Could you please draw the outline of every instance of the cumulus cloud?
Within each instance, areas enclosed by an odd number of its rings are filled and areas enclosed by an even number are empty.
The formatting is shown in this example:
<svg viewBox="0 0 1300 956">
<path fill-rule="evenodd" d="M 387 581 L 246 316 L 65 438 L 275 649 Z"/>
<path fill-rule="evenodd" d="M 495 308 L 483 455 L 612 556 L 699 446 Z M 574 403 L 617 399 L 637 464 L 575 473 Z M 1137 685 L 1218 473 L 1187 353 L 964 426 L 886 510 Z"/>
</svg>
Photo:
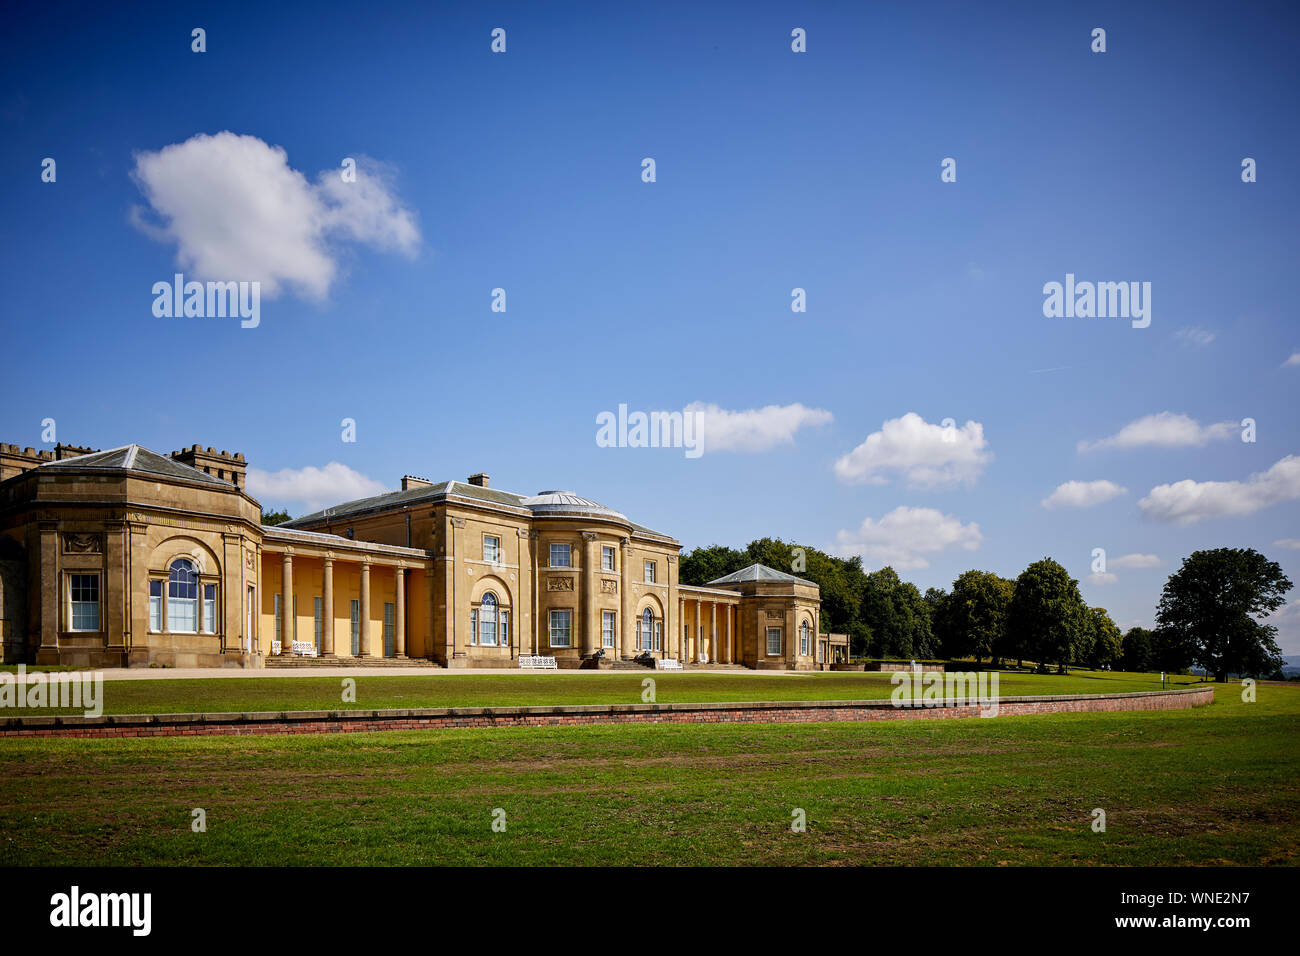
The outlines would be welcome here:
<svg viewBox="0 0 1300 956">
<path fill-rule="evenodd" d="M 837 533 L 836 549 L 841 556 L 859 555 L 871 566 L 891 566 L 898 570 L 926 569 L 930 564 L 927 556 L 952 548 L 970 551 L 977 549 L 983 539 L 977 523 L 963 523 L 958 519 L 931 508 L 899 506 L 878 520 L 868 518 L 854 531 L 842 530 Z"/>
<path fill-rule="evenodd" d="M 1300 351 L 1294 353 L 1283 363 L 1283 367 L 1293 367 L 1300 366 Z"/>
<path fill-rule="evenodd" d="M 1175 337 L 1181 342 L 1186 345 L 1201 347 L 1207 346 L 1215 340 L 1216 334 L 1200 327 L 1185 327 L 1175 331 Z"/>
<path fill-rule="evenodd" d="M 1162 565 L 1161 560 L 1154 554 L 1133 553 L 1109 560 L 1109 566 L 1124 569 L 1142 569 L 1158 567 Z"/>
<path fill-rule="evenodd" d="M 1293 550 L 1300 550 L 1300 539 L 1290 538 L 1284 538 L 1273 542 L 1275 547 Z"/>
<path fill-rule="evenodd" d="M 1077 447 L 1081 453 L 1105 448 L 1131 448 L 1149 446 L 1169 448 L 1184 447 L 1200 447 L 1213 440 L 1230 438 L 1237 434 L 1239 426 L 1234 422 L 1223 422 L 1203 426 L 1189 416 L 1165 411 L 1138 419 L 1125 425 L 1115 435 L 1092 442 L 1080 441 Z"/>
<path fill-rule="evenodd" d="M 885 421 L 880 431 L 872 433 L 859 445 L 836 461 L 834 467 L 836 475 L 843 481 L 851 483 L 886 484 L 890 475 L 900 475 L 910 487 L 936 487 L 975 482 L 993 456 L 988 449 L 981 422 L 967 421 L 960 429 L 950 419 L 948 424 L 929 424 L 918 413 L 910 412 L 901 417 Z"/>
<path fill-rule="evenodd" d="M 1071 480 L 1060 485 L 1046 498 L 1042 499 L 1042 506 L 1049 509 L 1062 508 L 1077 508 L 1090 507 L 1110 500 L 1126 493 L 1127 489 L 1108 480 L 1084 481 Z"/>
<path fill-rule="evenodd" d="M 136 153 L 132 175 L 150 208 L 134 207 L 131 220 L 149 236 L 177 247 L 177 263 L 189 278 L 204 281 L 260 281 L 263 296 L 275 297 L 285 285 L 307 298 L 323 300 L 339 273 L 341 244 L 350 241 L 413 256 L 421 239 L 414 215 L 393 194 L 385 168 L 364 157 L 357 157 L 356 181 L 343 183 L 340 169 L 322 171 L 314 184 L 289 165 L 285 150 L 253 136 L 224 131 L 213 135 L 200 134 L 157 151 Z"/>
<path fill-rule="evenodd" d="M 1277 640 L 1280 648 L 1284 655 L 1293 655 L 1300 654 L 1300 599 L 1294 599 L 1273 613 L 1262 619 L 1267 624 L 1278 627 Z"/>
<path fill-rule="evenodd" d="M 700 413 L 702 445 L 706 451 L 727 451 L 750 452 L 765 451 L 779 445 L 793 443 L 795 435 L 801 428 L 829 423 L 833 417 L 830 411 L 807 407 L 799 403 L 784 406 L 770 405 L 759 409 L 731 410 L 721 408 L 715 404 L 692 402 L 685 407 L 685 413 Z"/>
<path fill-rule="evenodd" d="M 1281 459 L 1266 471 L 1252 475 L 1245 481 L 1213 481 L 1199 482 L 1188 479 L 1155 487 L 1138 505 L 1146 515 L 1157 520 L 1187 525 L 1205 518 L 1249 515 L 1277 503 L 1300 498 L 1300 457 L 1292 455 Z"/>
<path fill-rule="evenodd" d="M 281 505 L 295 504 L 300 506 L 303 513 L 309 513 L 333 505 L 382 493 L 388 489 L 382 484 L 335 460 L 322 467 L 308 466 L 298 469 L 288 468 L 273 472 L 253 467 L 247 469 L 247 489 L 249 494 L 260 501 Z"/>
</svg>

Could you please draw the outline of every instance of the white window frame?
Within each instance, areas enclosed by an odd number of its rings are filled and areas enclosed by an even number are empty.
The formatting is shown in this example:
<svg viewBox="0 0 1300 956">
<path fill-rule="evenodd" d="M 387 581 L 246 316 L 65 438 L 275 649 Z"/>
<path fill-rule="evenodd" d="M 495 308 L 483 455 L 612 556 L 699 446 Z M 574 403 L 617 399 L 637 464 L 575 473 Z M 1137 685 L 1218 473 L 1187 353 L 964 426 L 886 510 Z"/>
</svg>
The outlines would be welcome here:
<svg viewBox="0 0 1300 956">
<path fill-rule="evenodd" d="M 616 560 L 616 548 L 609 546 L 602 546 L 601 570 L 614 573 L 617 569 Z"/>
<path fill-rule="evenodd" d="M 77 571 L 67 573 L 67 628 L 68 632 L 97 633 L 101 631 L 101 604 L 100 573 L 90 571 Z M 82 597 L 79 601 L 75 596 L 87 585 L 74 583 L 77 578 L 94 580 L 94 601 Z M 93 608 L 94 618 L 94 627 L 77 626 L 77 611 L 80 606 L 83 613 Z"/>
<path fill-rule="evenodd" d="M 553 568 L 572 568 L 572 546 L 569 544 L 563 544 L 553 543 L 549 545 L 548 558 L 548 567 Z M 563 554 L 563 563 L 556 564 L 557 554 Z"/>
<path fill-rule="evenodd" d="M 805 622 L 800 625 L 800 650 L 801 656 L 809 656 L 810 652 L 810 647 L 809 643 L 810 639 L 809 634 L 810 629 L 808 624 Z"/>
<path fill-rule="evenodd" d="M 476 643 L 480 646 L 487 646 L 494 647 L 498 645 L 498 634 L 500 603 L 494 592 L 488 590 L 481 599 L 478 610 L 476 624 Z"/>
<path fill-rule="evenodd" d="M 191 560 L 184 558 L 178 558 L 168 565 L 168 575 L 164 606 L 166 631 L 170 633 L 200 634 L 201 621 L 202 582 L 197 569 Z M 183 563 L 187 565 L 196 591 L 193 597 L 172 597 L 172 574 L 177 565 Z M 183 612 L 188 603 L 193 613 L 193 627 L 173 627 L 173 611 Z"/>
<path fill-rule="evenodd" d="M 215 583 L 205 583 L 200 580 L 200 607 L 202 618 L 200 625 L 202 634 L 216 634 L 216 623 L 218 588 Z M 212 592 L 212 598 L 209 606 L 208 592 L 210 588 Z"/>
<path fill-rule="evenodd" d="M 159 578 L 149 578 L 149 632 L 154 633 L 161 633 L 163 629 L 163 596 L 166 580 Z M 156 587 L 158 594 L 153 594 Z"/>
<path fill-rule="evenodd" d="M 766 642 L 767 656 L 780 656 L 782 652 L 783 636 L 781 627 L 768 627 L 766 630 Z M 774 633 L 777 638 L 777 646 L 776 651 L 772 649 L 772 641 Z"/>
<path fill-rule="evenodd" d="M 617 612 L 605 610 L 602 613 L 602 648 L 611 649 L 615 648 L 617 636 Z"/>
<path fill-rule="evenodd" d="M 653 584 L 657 583 L 656 579 L 657 575 L 657 564 L 654 560 L 645 560 L 645 576 L 644 583 Z"/>
<path fill-rule="evenodd" d="M 573 611 L 569 609 L 552 609 L 549 613 L 548 643 L 551 648 L 572 648 L 573 644 L 572 623 Z M 557 632 L 562 632 L 565 643 L 556 643 Z M 564 621 L 563 624 L 556 623 L 560 620 Z"/>
<path fill-rule="evenodd" d="M 495 565 L 501 563 L 501 539 L 499 536 L 483 534 L 483 560 L 487 563 Z M 489 548 L 489 542 L 493 543 Z"/>
</svg>

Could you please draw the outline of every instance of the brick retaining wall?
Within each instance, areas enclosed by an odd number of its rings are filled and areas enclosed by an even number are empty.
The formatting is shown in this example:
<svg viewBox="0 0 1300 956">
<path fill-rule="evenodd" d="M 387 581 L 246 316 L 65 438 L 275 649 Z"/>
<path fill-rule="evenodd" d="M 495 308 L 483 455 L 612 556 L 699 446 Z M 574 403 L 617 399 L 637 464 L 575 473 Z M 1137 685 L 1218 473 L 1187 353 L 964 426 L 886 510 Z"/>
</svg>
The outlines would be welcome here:
<svg viewBox="0 0 1300 956">
<path fill-rule="evenodd" d="M 69 716 L 25 716 L 0 719 L 0 737 L 130 737 L 362 732 L 437 728 L 555 726 L 631 723 L 754 723 L 856 721 L 979 717 L 980 707 L 973 704 L 918 708 L 894 706 L 888 699 L 865 701 L 824 701 L 437 708 L 429 709 L 137 715 Z M 1100 695 L 1031 696 L 1006 698 L 999 703 L 999 715 L 1048 714 L 1052 713 L 1184 709 L 1212 704 L 1215 689 L 1208 686 L 1176 690 Z"/>
</svg>

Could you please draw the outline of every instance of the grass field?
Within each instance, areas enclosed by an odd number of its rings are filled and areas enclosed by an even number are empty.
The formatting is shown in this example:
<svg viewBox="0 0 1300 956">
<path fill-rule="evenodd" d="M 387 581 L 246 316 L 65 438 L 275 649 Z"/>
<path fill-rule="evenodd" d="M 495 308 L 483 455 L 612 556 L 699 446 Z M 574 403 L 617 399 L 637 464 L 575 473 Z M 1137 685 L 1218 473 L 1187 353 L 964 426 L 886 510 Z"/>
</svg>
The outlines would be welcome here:
<svg viewBox="0 0 1300 956">
<path fill-rule="evenodd" d="M 1242 703 L 1237 685 L 1218 685 L 1215 705 L 1188 711 L 1080 714 L 935 721 L 777 725 L 648 725 L 392 732 L 347 735 L 86 740 L 0 738 L 0 864 L 1094 864 L 1300 864 L 1300 686 L 1261 685 L 1256 703 Z M 857 674 L 780 679 L 660 675 L 660 695 L 755 696 L 749 681 L 787 697 L 887 694 L 889 681 Z M 397 707 L 424 701 L 476 703 L 503 678 L 371 678 Z M 575 681 L 575 698 L 627 692 L 615 679 L 515 674 L 507 686 L 518 702 L 536 702 L 536 682 Z M 1092 691 L 1151 679 L 1085 673 L 1064 678 L 1033 677 L 1020 693 Z M 204 692 L 247 701 L 234 709 L 262 709 L 262 683 L 212 680 Z M 281 696 L 316 693 L 297 679 L 277 679 Z M 168 701 L 179 690 L 149 682 L 130 686 Z M 191 809 L 206 810 L 207 833 L 191 832 Z M 1093 808 L 1107 811 L 1107 832 L 1092 832 Z M 796 807 L 806 812 L 806 833 L 790 829 Z M 491 829 L 495 808 L 505 810 L 506 832 Z"/>
<path fill-rule="evenodd" d="M 341 677 L 272 677 L 174 680 L 158 679 L 105 682 L 104 713 L 226 712 L 570 704 L 641 703 L 644 679 L 654 678 L 657 702 L 861 699 L 889 698 L 894 688 L 888 674 L 826 672 L 761 675 L 741 673 L 703 674 L 647 671 L 589 674 L 503 672 L 499 675 L 362 676 L 356 679 L 356 702 L 343 701 Z M 1159 690 L 1159 675 L 1081 671 L 1068 675 L 1001 674 L 998 690 L 1002 696 Z M 0 711 L 0 715 L 28 713 L 81 713 L 79 708 L 26 710 L 16 708 Z M 1179 676 L 1168 686 L 1192 686 L 1198 679 Z"/>
</svg>

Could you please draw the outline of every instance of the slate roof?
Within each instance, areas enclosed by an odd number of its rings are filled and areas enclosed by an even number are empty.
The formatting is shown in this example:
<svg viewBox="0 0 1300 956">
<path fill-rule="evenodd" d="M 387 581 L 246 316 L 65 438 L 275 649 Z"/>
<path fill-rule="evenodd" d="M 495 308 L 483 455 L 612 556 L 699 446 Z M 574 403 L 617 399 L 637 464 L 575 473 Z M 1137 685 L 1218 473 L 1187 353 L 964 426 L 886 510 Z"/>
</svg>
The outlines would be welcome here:
<svg viewBox="0 0 1300 956">
<path fill-rule="evenodd" d="M 227 488 L 234 488 L 230 483 L 169 457 L 157 453 L 136 444 L 125 446 L 60 460 L 45 462 L 37 467 L 43 471 L 98 471 L 111 472 L 130 471 L 177 479 L 203 482 Z"/>
<path fill-rule="evenodd" d="M 790 582 L 808 585 L 815 583 L 803 578 L 776 570 L 759 563 L 755 563 L 745 568 L 708 582 L 706 586 L 725 585 L 753 582 Z"/>
</svg>

